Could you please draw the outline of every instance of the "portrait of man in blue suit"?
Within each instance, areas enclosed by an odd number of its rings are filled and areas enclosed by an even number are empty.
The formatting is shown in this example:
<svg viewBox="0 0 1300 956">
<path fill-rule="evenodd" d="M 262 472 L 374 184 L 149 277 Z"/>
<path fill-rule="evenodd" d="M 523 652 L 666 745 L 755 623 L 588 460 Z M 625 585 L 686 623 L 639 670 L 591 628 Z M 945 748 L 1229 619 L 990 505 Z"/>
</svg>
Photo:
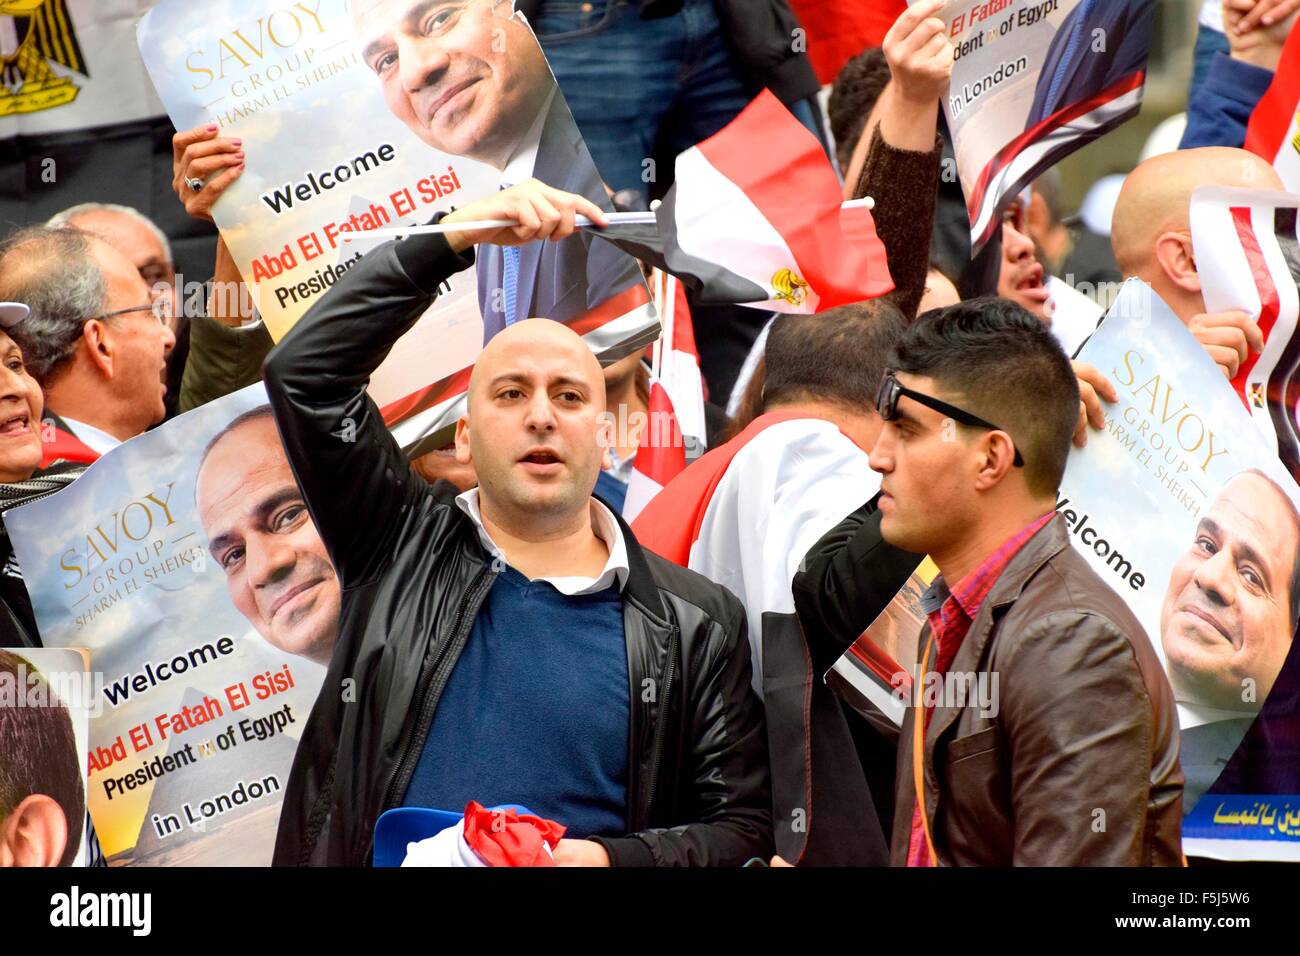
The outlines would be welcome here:
<svg viewBox="0 0 1300 956">
<path fill-rule="evenodd" d="M 1030 129 L 1065 108 L 1091 97 L 1124 78 L 1144 70 L 1150 47 L 1155 11 L 1155 0 L 1082 0 L 1062 23 L 1049 47 L 1025 128 Z"/>
<path fill-rule="evenodd" d="M 556 188 L 584 196 L 606 209 L 612 208 L 599 175 L 534 36 L 524 20 L 514 14 L 512 0 L 350 0 L 350 9 L 361 58 L 379 79 L 388 109 L 425 143 L 444 152 L 482 162 L 499 170 L 502 189 L 533 177 Z M 517 247 L 486 246 L 478 250 L 476 264 L 479 303 L 484 323 L 484 344 L 507 325 L 532 316 L 570 322 L 643 281 L 637 261 L 586 229 L 558 242 L 536 242 Z"/>
</svg>

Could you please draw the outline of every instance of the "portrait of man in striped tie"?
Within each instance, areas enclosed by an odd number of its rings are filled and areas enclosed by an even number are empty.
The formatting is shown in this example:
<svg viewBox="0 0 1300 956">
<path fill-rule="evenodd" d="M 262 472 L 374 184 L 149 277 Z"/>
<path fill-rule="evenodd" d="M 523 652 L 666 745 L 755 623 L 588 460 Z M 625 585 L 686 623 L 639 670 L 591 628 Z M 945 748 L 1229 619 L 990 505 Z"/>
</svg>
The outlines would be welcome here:
<svg viewBox="0 0 1300 956">
<path fill-rule="evenodd" d="M 1155 3 L 1150 0 L 1082 0 L 1063 20 L 1048 50 L 1025 127 L 1028 131 L 1062 110 L 1099 95 L 1113 84 L 1144 68 L 1155 15 Z"/>
<path fill-rule="evenodd" d="M 580 194 L 606 209 L 612 209 L 600 177 L 529 25 L 514 12 L 512 0 L 349 0 L 354 32 L 363 61 L 379 78 L 389 110 L 425 143 L 443 152 L 481 162 L 498 169 L 502 189 L 533 178 L 565 191 Z M 527 317 L 542 317 L 570 323 L 599 309 L 613 318 L 643 306 L 648 299 L 636 260 L 584 229 L 558 242 L 536 242 L 516 247 L 486 246 L 478 250 L 476 265 L 479 303 L 484 323 L 484 344 L 505 327 Z"/>
</svg>

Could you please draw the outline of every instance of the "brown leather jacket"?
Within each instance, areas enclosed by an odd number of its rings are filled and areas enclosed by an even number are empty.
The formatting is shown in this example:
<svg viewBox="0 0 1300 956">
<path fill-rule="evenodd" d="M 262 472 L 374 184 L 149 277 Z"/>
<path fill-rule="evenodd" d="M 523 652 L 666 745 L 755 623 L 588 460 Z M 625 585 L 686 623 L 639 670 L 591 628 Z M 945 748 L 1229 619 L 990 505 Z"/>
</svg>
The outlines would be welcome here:
<svg viewBox="0 0 1300 956">
<path fill-rule="evenodd" d="M 1181 809 L 1184 778 L 1178 761 L 1179 733 L 1173 694 L 1144 630 L 1120 599 L 1069 545 L 1065 523 L 1058 515 L 1022 547 L 989 592 L 957 653 L 950 674 L 970 673 L 998 690 L 984 717 L 976 695 L 968 695 L 963 707 L 937 706 L 924 740 L 925 798 L 936 854 L 941 865 L 1178 865 L 1181 860 Z M 901 731 L 891 858 L 895 866 L 905 863 L 915 794 L 913 770 L 913 708 L 909 708 Z"/>
</svg>

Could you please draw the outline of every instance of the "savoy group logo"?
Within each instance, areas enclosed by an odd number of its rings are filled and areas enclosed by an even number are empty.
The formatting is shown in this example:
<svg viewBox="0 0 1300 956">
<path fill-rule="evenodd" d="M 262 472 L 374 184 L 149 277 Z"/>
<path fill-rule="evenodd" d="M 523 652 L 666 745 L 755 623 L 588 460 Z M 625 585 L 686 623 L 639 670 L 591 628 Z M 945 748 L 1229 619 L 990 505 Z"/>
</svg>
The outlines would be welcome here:
<svg viewBox="0 0 1300 956">
<path fill-rule="evenodd" d="M 72 72 L 88 77 L 86 65 L 65 0 L 0 0 L 0 117 L 45 110 L 68 104 L 75 99 L 80 89 L 71 78 L 56 73 L 51 64 L 58 64 Z"/>
</svg>

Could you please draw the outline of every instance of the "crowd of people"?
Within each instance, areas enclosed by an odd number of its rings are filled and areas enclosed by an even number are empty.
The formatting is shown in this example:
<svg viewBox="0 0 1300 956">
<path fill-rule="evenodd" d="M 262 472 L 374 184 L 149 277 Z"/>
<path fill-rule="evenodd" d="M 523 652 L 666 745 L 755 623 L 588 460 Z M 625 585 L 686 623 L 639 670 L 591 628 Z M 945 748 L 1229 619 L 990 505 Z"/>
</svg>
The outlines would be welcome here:
<svg viewBox="0 0 1300 956">
<path fill-rule="evenodd" d="M 163 422 L 261 380 L 271 403 L 229 424 L 204 450 L 195 503 L 233 602 L 270 644 L 328 666 L 325 685 L 299 741 L 274 847 L 277 865 L 367 865 L 379 816 L 389 808 L 521 803 L 568 828 L 553 854 L 556 865 L 1179 865 L 1186 795 L 1174 690 L 1141 624 L 1071 545 L 1056 503 L 1068 455 L 1104 423 L 1116 386 L 1103 371 L 1077 360 L 1052 312 L 1051 274 L 1141 279 L 1168 305 L 1229 379 L 1264 342 L 1255 316 L 1207 310 L 1192 248 L 1188 202 L 1199 184 L 1282 190 L 1274 168 L 1242 148 L 1249 111 L 1267 87 L 1300 3 L 1278 0 L 1208 2 L 1182 148 L 1154 154 L 1126 175 L 1101 232 L 1064 214 L 1061 181 L 1052 171 L 1007 207 L 999 235 L 973 260 L 961 187 L 940 173 L 952 150 L 940 109 L 955 59 L 937 0 L 921 0 L 900 13 L 882 43 L 845 63 L 831 90 L 825 136 L 814 73 L 789 35 L 798 23 L 784 0 L 611 0 L 579 5 L 521 1 L 604 183 L 580 181 L 544 138 L 525 169 L 487 131 L 419 125 L 429 63 L 400 1 L 359 5 L 369 25 L 388 23 L 401 57 L 382 78 L 390 108 L 429 144 L 496 163 L 505 189 L 439 215 L 448 232 L 402 238 L 367 253 L 275 344 L 219 237 L 208 299 L 196 311 L 179 298 L 167 236 L 132 208 L 92 202 L 0 241 L 0 404 L 0 509 L 59 493 L 99 457 Z M 708 447 L 629 524 L 620 512 L 641 434 L 611 434 L 608 422 L 647 410 L 647 367 L 642 350 L 605 366 L 553 308 L 537 315 L 540 287 L 484 311 L 485 332 L 453 443 L 408 459 L 366 392 L 373 374 L 450 276 L 479 264 L 480 293 L 535 260 L 578 254 L 608 292 L 640 280 L 601 260 L 613 250 L 573 218 L 606 224 L 605 194 L 621 209 L 646 208 L 672 177 L 644 178 L 642 158 L 669 157 L 722 128 L 765 85 L 822 139 L 851 199 L 869 196 L 895 288 L 889 295 L 812 315 L 776 316 L 716 305 L 692 309 L 707 390 Z M 862 718 L 821 677 L 888 605 L 926 555 L 940 572 L 920 599 L 927 621 L 918 671 L 994 679 L 998 706 L 916 699 L 892 732 Z M 245 169 L 245 144 L 210 125 L 175 134 L 173 188 L 189 214 L 203 220 Z M 39 648 L 41 635 L 7 536 L 0 540 L 0 645 Z M 0 854 L 22 855 L 18 809 L 0 800 Z M 1293 633 L 1299 610 L 1294 586 L 1280 615 Z"/>
</svg>

